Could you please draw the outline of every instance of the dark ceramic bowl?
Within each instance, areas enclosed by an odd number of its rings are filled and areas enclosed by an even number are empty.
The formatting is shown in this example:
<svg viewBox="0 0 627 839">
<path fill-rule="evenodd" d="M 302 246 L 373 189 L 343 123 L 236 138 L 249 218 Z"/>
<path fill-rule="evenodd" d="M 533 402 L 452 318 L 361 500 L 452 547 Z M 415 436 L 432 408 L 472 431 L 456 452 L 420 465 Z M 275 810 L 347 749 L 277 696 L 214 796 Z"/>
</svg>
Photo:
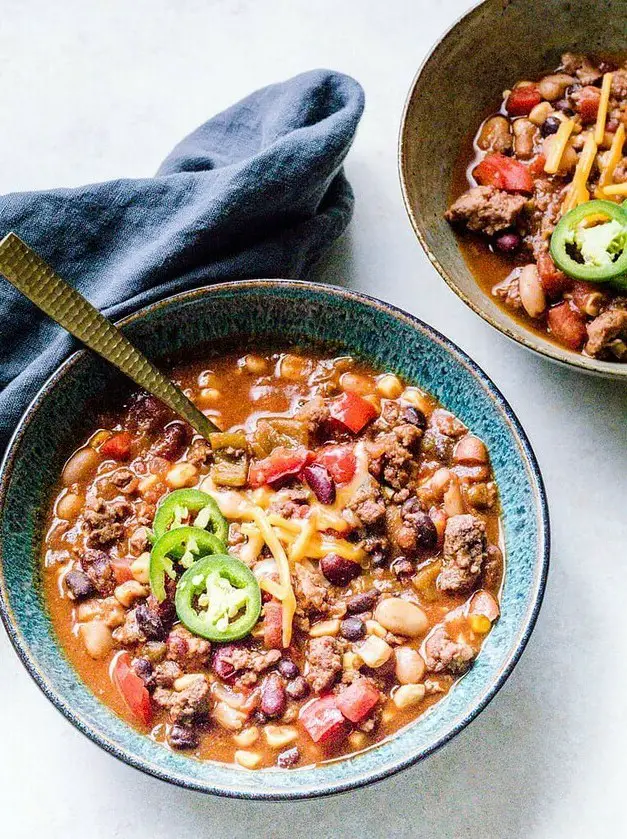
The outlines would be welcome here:
<svg viewBox="0 0 627 839">
<path fill-rule="evenodd" d="M 600 361 L 563 348 L 529 330 L 515 321 L 481 290 L 465 262 L 453 230 L 443 217 L 449 203 L 452 176 L 460 151 L 483 117 L 501 101 L 502 91 L 510 86 L 513 80 L 538 76 L 558 65 L 562 52 L 619 53 L 627 49 L 627 2 L 623 0 L 581 0 L 576 3 L 565 0 L 486 0 L 459 20 L 436 45 L 416 75 L 405 105 L 399 139 L 399 170 L 405 205 L 415 232 L 432 263 L 453 291 L 487 322 L 518 343 L 551 359 L 590 373 L 627 380 L 627 364 Z"/>
<path fill-rule="evenodd" d="M 121 375 L 90 352 L 80 351 L 67 360 L 45 385 L 18 426 L 0 472 L 0 605 L 5 626 L 21 659 L 41 689 L 76 727 L 113 755 L 157 777 L 193 789 L 236 797 L 266 799 L 296 799 L 351 789 L 386 776 L 421 759 L 448 741 L 483 709 L 508 677 L 529 638 L 541 603 L 548 567 L 549 535 L 548 512 L 541 478 L 531 447 L 509 405 L 485 374 L 458 348 L 422 322 L 385 303 L 337 288 L 289 281 L 263 280 L 224 284 L 181 294 L 144 309 L 121 322 L 124 333 L 152 358 L 191 350 L 209 342 L 215 346 L 250 336 L 279 343 L 328 342 L 371 361 L 375 367 L 389 369 L 428 389 L 487 443 L 501 494 L 507 563 L 501 615 L 474 666 L 447 696 L 420 720 L 380 744 L 354 756 L 313 767 L 293 770 L 265 769 L 253 772 L 216 762 L 203 762 L 172 752 L 135 731 L 105 706 L 81 683 L 56 639 L 41 592 L 40 559 L 45 514 L 55 478 L 101 404 L 103 397 L 120 383 Z"/>
</svg>

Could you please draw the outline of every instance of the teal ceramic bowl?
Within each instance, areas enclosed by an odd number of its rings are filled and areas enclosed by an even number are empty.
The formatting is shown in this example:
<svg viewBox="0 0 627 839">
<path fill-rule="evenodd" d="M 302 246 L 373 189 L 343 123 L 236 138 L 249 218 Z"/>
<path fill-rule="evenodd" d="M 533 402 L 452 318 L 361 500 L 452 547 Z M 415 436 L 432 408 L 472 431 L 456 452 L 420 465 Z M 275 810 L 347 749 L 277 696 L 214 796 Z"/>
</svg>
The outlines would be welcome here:
<svg viewBox="0 0 627 839">
<path fill-rule="evenodd" d="M 121 322 L 124 333 L 151 357 L 190 351 L 202 344 L 222 345 L 251 337 L 283 343 L 327 342 L 370 360 L 376 367 L 390 369 L 430 391 L 487 443 L 501 494 L 507 563 L 500 618 L 471 670 L 440 703 L 422 718 L 380 744 L 348 758 L 294 770 L 264 769 L 253 772 L 216 762 L 203 762 L 171 752 L 132 729 L 105 706 L 81 683 L 56 639 L 42 596 L 39 561 L 45 514 L 55 476 L 109 393 L 120 383 L 120 375 L 90 352 L 80 351 L 67 360 L 44 386 L 24 416 L 12 440 L 0 472 L 0 605 L 5 626 L 19 657 L 44 693 L 80 731 L 113 755 L 154 776 L 196 790 L 240 798 L 285 800 L 311 797 L 352 789 L 389 775 L 427 756 L 452 738 L 486 706 L 510 674 L 528 640 L 538 614 L 548 570 L 549 522 L 542 480 L 530 445 L 508 403 L 484 373 L 452 343 L 417 319 L 385 303 L 343 289 L 291 281 L 261 280 L 223 284 L 181 294 L 143 309 Z"/>
</svg>

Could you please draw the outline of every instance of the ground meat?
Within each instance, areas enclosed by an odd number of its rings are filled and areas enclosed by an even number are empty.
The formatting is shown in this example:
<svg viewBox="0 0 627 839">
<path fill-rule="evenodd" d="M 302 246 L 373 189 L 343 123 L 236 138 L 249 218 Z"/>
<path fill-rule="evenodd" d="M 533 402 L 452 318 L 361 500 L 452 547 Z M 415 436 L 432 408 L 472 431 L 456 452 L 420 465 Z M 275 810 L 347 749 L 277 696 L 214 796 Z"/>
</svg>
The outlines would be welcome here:
<svg viewBox="0 0 627 839">
<path fill-rule="evenodd" d="M 613 72 L 611 88 L 611 95 L 618 99 L 623 99 L 627 98 L 627 69 L 620 69 Z"/>
<path fill-rule="evenodd" d="M 561 216 L 561 209 L 565 193 L 569 186 L 557 181 L 552 181 L 545 178 L 539 178 L 534 181 L 534 195 L 527 205 L 527 224 L 528 234 L 525 241 L 531 248 L 536 260 L 542 252 L 546 252 L 548 240 Z"/>
<path fill-rule="evenodd" d="M 275 665 L 281 659 L 281 651 L 274 649 L 270 650 L 252 649 L 242 644 L 231 644 L 220 649 L 221 667 L 231 665 L 240 685 L 249 686 L 256 683 L 259 675 Z"/>
<path fill-rule="evenodd" d="M 153 678 L 156 685 L 162 687 L 171 688 L 173 685 L 175 680 L 182 676 L 183 672 L 177 662 L 173 661 L 165 661 L 155 666 L 153 673 Z"/>
<path fill-rule="evenodd" d="M 423 431 L 427 424 L 424 414 L 418 409 L 412 406 L 406 405 L 402 405 L 395 401 L 391 400 L 383 400 L 380 417 L 370 426 L 374 432 L 387 431 L 399 425 L 412 425 Z"/>
<path fill-rule="evenodd" d="M 468 429 L 463 423 L 450 412 L 441 408 L 437 408 L 432 412 L 429 422 L 429 428 L 447 436 L 454 437 L 458 437 L 467 433 Z"/>
<path fill-rule="evenodd" d="M 363 525 L 370 526 L 375 526 L 381 524 L 385 516 L 385 505 L 380 486 L 374 479 L 370 478 L 361 484 L 350 501 L 347 506 L 349 510 L 353 511 Z"/>
<path fill-rule="evenodd" d="M 91 578 L 83 571 L 79 569 L 73 569 L 66 574 L 64 578 L 65 585 L 69 591 L 72 598 L 76 600 L 81 600 L 90 597 L 96 592 L 96 588 Z"/>
<path fill-rule="evenodd" d="M 126 613 L 125 620 L 123 624 L 115 629 L 112 634 L 116 643 L 123 647 L 132 646 L 147 640 L 140 628 L 137 620 L 136 609 L 132 609 Z"/>
<path fill-rule="evenodd" d="M 337 640 L 329 635 L 310 640 L 306 655 L 307 669 L 305 673 L 305 677 L 313 692 L 318 694 L 327 692 L 337 680 L 342 670 L 341 648 Z"/>
<path fill-rule="evenodd" d="M 491 236 L 514 225 L 525 204 L 525 200 L 523 196 L 508 193 L 491 186 L 479 186 L 470 189 L 457 199 L 444 215 L 449 222 L 463 224 L 470 230 Z"/>
<path fill-rule="evenodd" d="M 199 676 L 190 686 L 181 691 L 175 691 L 162 687 L 157 687 L 153 695 L 154 702 L 160 707 L 168 709 L 172 722 L 179 724 L 189 724 L 207 716 L 210 706 L 210 690 L 208 682 L 204 676 Z"/>
<path fill-rule="evenodd" d="M 85 549 L 80 558 L 80 562 L 82 569 L 90 579 L 95 589 L 101 596 L 105 597 L 111 594 L 115 587 L 115 581 L 111 565 L 111 561 L 109 556 L 105 551 L 88 548 Z"/>
<path fill-rule="evenodd" d="M 269 508 L 269 512 L 275 513 L 285 518 L 302 517 L 308 510 L 309 493 L 304 488 L 296 488 L 292 489 L 282 490 L 276 494 L 271 503 Z"/>
<path fill-rule="evenodd" d="M 576 75 L 582 85 L 592 85 L 601 78 L 603 74 L 600 68 L 595 64 L 585 55 L 572 53 L 566 53 L 561 56 L 562 67 L 563 71 L 570 75 Z"/>
<path fill-rule="evenodd" d="M 106 501 L 98 497 L 92 497 L 87 502 L 87 508 L 83 514 L 83 521 L 88 532 L 87 543 L 90 547 L 99 546 L 104 547 L 122 538 L 125 534 L 125 529 L 122 523 L 133 513 L 131 505 L 125 500 Z"/>
<path fill-rule="evenodd" d="M 518 268 L 512 272 L 501 282 L 493 286 L 492 292 L 504 305 L 513 310 L 522 310 L 523 307 L 519 289 L 519 283 L 520 269 Z"/>
<path fill-rule="evenodd" d="M 169 424 L 164 430 L 157 440 L 152 446 L 149 453 L 156 457 L 161 457 L 171 462 L 176 461 L 181 455 L 188 444 L 191 437 L 191 429 L 188 425 L 178 421 Z"/>
<path fill-rule="evenodd" d="M 212 449 L 210 444 L 203 438 L 196 438 L 192 443 L 187 454 L 187 461 L 198 468 L 199 468 L 207 464 L 212 459 Z"/>
<path fill-rule="evenodd" d="M 404 424 L 394 428 L 392 432 L 380 434 L 368 445 L 369 463 L 369 472 L 378 480 L 384 482 L 395 489 L 400 489 L 406 486 L 410 480 L 415 464 L 416 456 L 422 437 L 422 432 L 414 426 L 408 424 Z"/>
<path fill-rule="evenodd" d="M 196 672 L 207 666 L 211 652 L 211 646 L 210 642 L 193 634 L 181 625 L 177 625 L 169 634 L 167 640 L 167 658 L 178 663 L 183 670 L 189 672 Z"/>
<path fill-rule="evenodd" d="M 167 737 L 169 745 L 174 749 L 185 750 L 196 748 L 200 742 L 199 732 L 191 725 L 173 725 Z"/>
<path fill-rule="evenodd" d="M 138 556 L 147 550 L 150 544 L 147 527 L 141 526 L 136 529 L 131 535 L 128 540 L 129 550 L 133 555 Z"/>
<path fill-rule="evenodd" d="M 305 423 L 309 434 L 314 438 L 318 436 L 330 418 L 330 411 L 328 406 L 321 397 L 315 397 L 297 411 L 294 418 Z"/>
<path fill-rule="evenodd" d="M 110 481 L 118 490 L 124 494 L 129 495 L 133 494 L 137 489 L 139 482 L 139 480 L 130 469 L 124 468 L 119 468 L 111 476 Z"/>
<path fill-rule="evenodd" d="M 469 514 L 464 514 L 450 517 L 446 524 L 443 548 L 442 569 L 437 579 L 438 588 L 443 591 L 461 592 L 471 589 L 477 581 L 487 554 L 487 546 L 485 524 L 480 520 Z"/>
<path fill-rule="evenodd" d="M 598 316 L 587 325 L 588 340 L 584 348 L 589 355 L 597 357 L 606 353 L 610 344 L 617 339 L 621 339 L 627 342 L 627 311 L 616 309 L 611 309 Z"/>
<path fill-rule="evenodd" d="M 294 567 L 293 584 L 298 610 L 307 616 L 325 613 L 328 607 L 329 589 L 321 573 L 316 570 L 309 568 L 297 562 Z"/>
<path fill-rule="evenodd" d="M 472 647 L 464 641 L 460 639 L 454 641 L 448 634 L 446 628 L 442 625 L 438 625 L 426 640 L 424 645 L 425 661 L 428 670 L 438 673 L 445 672 L 455 675 L 461 674 L 466 671 L 475 657 L 475 653 Z"/>
</svg>

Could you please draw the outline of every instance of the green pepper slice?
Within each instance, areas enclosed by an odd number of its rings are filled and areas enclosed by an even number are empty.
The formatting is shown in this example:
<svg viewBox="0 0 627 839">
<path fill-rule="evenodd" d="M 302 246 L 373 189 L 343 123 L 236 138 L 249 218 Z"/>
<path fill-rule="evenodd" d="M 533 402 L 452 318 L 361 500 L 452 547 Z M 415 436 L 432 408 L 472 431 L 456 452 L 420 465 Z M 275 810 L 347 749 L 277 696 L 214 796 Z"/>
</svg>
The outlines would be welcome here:
<svg viewBox="0 0 627 839">
<path fill-rule="evenodd" d="M 550 249 L 551 255 L 556 265 L 570 277 L 579 280 L 610 283 L 622 288 L 627 288 L 627 212 L 624 206 L 605 200 L 593 200 L 583 203 L 563 216 L 557 225 L 551 237 Z"/>
<path fill-rule="evenodd" d="M 183 521 L 192 513 L 198 513 L 191 524 L 195 527 L 207 530 L 218 538 L 223 544 L 223 550 L 228 538 L 228 524 L 221 512 L 215 500 L 208 494 L 196 489 L 181 489 L 172 492 L 166 496 L 157 509 L 153 525 L 155 536 L 158 540 L 168 530 L 180 527 Z"/>
<path fill-rule="evenodd" d="M 248 635 L 259 619 L 262 601 L 260 587 L 253 573 L 243 562 L 226 554 L 203 557 L 196 562 L 183 574 L 176 587 L 175 606 L 179 619 L 193 633 L 215 642 L 236 641 Z"/>
<path fill-rule="evenodd" d="M 163 602 L 166 598 L 165 579 L 166 574 L 172 579 L 176 579 L 173 557 L 185 568 L 189 568 L 199 558 L 215 554 L 223 554 L 225 548 L 223 542 L 214 535 L 201 528 L 186 526 L 181 526 L 165 532 L 156 542 L 151 551 L 149 567 L 149 580 L 152 593 L 159 602 Z"/>
</svg>

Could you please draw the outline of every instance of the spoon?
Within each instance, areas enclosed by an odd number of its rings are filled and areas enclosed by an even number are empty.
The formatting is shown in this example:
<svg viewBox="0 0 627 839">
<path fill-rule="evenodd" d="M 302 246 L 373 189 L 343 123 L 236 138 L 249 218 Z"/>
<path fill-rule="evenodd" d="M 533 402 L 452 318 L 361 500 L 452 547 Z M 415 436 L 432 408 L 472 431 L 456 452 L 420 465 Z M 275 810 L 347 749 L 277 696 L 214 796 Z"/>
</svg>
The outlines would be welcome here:
<svg viewBox="0 0 627 839">
<path fill-rule="evenodd" d="M 163 374 L 103 315 L 89 303 L 87 299 L 55 273 L 49 265 L 14 233 L 10 232 L 0 242 L 0 273 L 16 288 L 46 314 L 84 344 L 115 366 L 141 387 L 158 398 L 188 423 L 205 438 L 220 429 L 199 411 L 177 386 Z"/>
</svg>

